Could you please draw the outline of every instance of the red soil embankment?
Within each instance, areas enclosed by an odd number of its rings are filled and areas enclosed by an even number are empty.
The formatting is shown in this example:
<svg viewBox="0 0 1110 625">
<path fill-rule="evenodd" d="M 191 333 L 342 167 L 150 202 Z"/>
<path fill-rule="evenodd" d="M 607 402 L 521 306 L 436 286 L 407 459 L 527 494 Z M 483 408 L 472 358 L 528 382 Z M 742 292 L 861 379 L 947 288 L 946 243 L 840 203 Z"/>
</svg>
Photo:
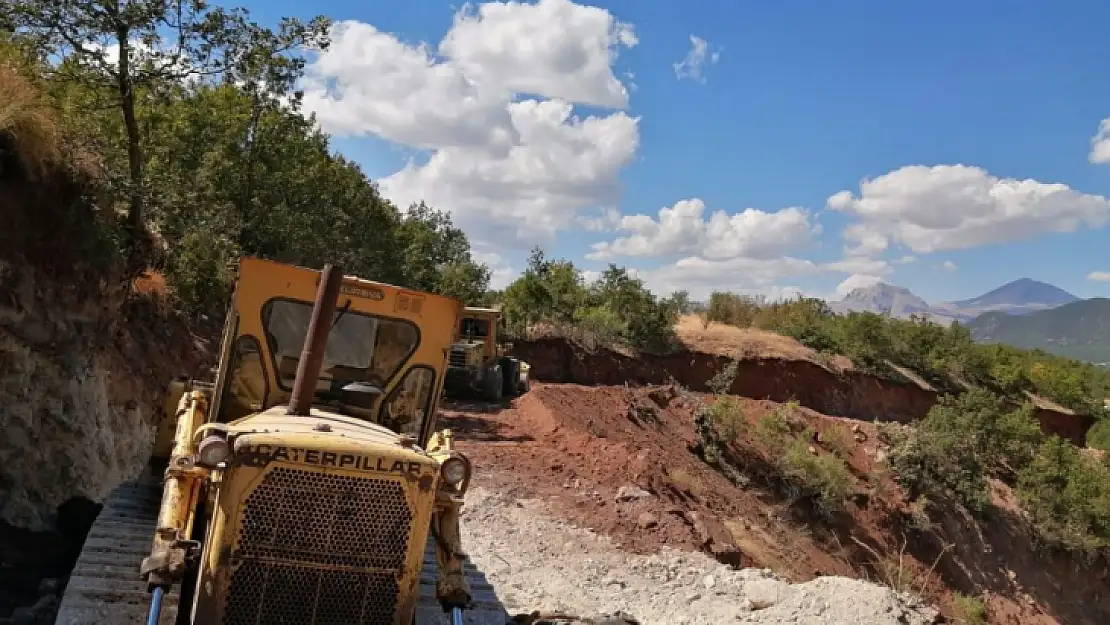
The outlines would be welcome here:
<svg viewBox="0 0 1110 625">
<path fill-rule="evenodd" d="M 810 454 L 841 456 L 849 467 L 854 494 L 845 504 L 845 512 L 832 521 L 819 521 L 803 506 L 768 488 L 760 478 L 761 466 L 752 453 L 736 455 L 731 461 L 751 482 L 739 487 L 697 456 L 693 414 L 698 402 L 713 401 L 706 394 L 685 394 L 670 386 L 586 386 L 537 383 L 524 397 L 499 404 L 463 402 L 445 405 L 439 424 L 456 432 L 460 449 L 473 460 L 476 484 L 518 497 L 542 499 L 559 517 L 606 534 L 624 549 L 648 555 L 664 547 L 702 551 L 732 565 L 767 567 L 797 582 L 827 573 L 871 579 L 917 592 L 940 604 L 949 618 L 959 617 L 951 602 L 955 591 L 985 600 L 990 625 L 1101 625 L 1110 621 L 1110 591 L 1103 567 L 1087 568 L 1068 558 L 1036 550 L 1009 489 L 997 483 L 992 494 L 998 511 L 980 523 L 948 509 L 926 522 L 907 522 L 915 516 L 900 489 L 875 467 L 886 450 L 873 423 L 858 423 L 764 400 L 740 398 L 737 405 L 746 423 L 730 449 L 753 451 L 761 446 L 754 426 L 764 415 L 777 410 L 825 435 L 834 424 L 850 434 L 837 445 L 826 444 L 824 436 L 812 444 Z"/>
<path fill-rule="evenodd" d="M 729 392 L 744 397 L 782 402 L 793 401 L 823 414 L 872 421 L 908 422 L 923 418 L 940 397 L 936 391 L 910 380 L 902 382 L 881 378 L 853 369 L 828 366 L 809 358 L 742 355 L 738 357 L 690 349 L 663 356 L 633 356 L 602 347 L 589 350 L 563 337 L 514 342 L 512 354 L 530 363 L 532 378 L 539 381 L 593 385 L 636 385 L 678 383 L 697 392 L 706 391 L 708 382 L 735 358 L 739 369 Z M 1086 433 L 1094 421 L 1089 417 L 1056 411 L 1041 405 L 1035 411 L 1045 433 L 1058 435 L 1084 447 Z"/>
</svg>

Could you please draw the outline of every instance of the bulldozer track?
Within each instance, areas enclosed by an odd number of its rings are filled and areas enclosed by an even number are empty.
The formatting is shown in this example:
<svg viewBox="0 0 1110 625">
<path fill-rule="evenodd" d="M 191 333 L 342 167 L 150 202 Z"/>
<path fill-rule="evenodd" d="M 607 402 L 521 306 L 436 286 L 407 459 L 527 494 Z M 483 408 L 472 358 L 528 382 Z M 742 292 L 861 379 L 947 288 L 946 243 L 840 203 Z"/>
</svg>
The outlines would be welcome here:
<svg viewBox="0 0 1110 625">
<path fill-rule="evenodd" d="M 151 599 L 145 583 L 139 576 L 141 560 L 149 554 L 156 524 L 162 492 L 162 475 L 149 467 L 140 478 L 122 485 L 112 492 L 92 527 L 65 590 L 55 625 L 146 625 Z M 507 612 L 486 577 L 468 559 L 465 569 L 473 597 L 472 607 L 464 612 L 464 622 L 470 625 L 505 625 L 509 620 Z M 435 592 L 436 564 L 433 539 L 429 538 L 425 551 L 414 625 L 446 625 L 450 622 L 437 601 Z M 159 625 L 176 625 L 180 602 L 180 586 L 175 586 L 164 598 Z"/>
<path fill-rule="evenodd" d="M 146 625 L 151 598 L 145 581 L 139 578 L 141 560 L 150 554 L 162 493 L 162 477 L 149 467 L 139 479 L 120 486 L 109 496 L 91 529 L 66 587 L 55 625 L 87 625 L 117 623 L 121 625 Z M 160 625 L 174 625 L 180 599 L 180 588 L 176 586 L 164 597 Z"/>
</svg>

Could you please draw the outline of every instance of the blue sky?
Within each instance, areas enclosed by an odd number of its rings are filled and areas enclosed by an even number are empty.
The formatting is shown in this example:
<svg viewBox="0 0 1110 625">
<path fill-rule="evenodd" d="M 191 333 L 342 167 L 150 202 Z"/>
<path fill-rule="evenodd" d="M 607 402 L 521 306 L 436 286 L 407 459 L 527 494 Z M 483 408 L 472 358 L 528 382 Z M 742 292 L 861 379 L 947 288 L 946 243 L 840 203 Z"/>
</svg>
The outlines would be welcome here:
<svg viewBox="0 0 1110 625">
<path fill-rule="evenodd" d="M 1110 282 L 1087 279 L 1092 272 L 1110 272 L 1110 254 L 1105 253 L 1110 208 L 1110 164 L 1091 163 L 1092 139 L 1110 112 L 1110 39 L 1104 36 L 1110 4 L 1097 2 L 745 2 L 595 2 L 580 6 L 549 0 L 545 20 L 512 6 L 495 19 L 468 8 L 465 27 L 446 39 L 461 5 L 429 1 L 296 3 L 280 0 L 247 5 L 260 21 L 319 13 L 372 26 L 341 32 L 342 43 L 309 68 L 320 97 L 308 100 L 339 150 L 356 160 L 400 203 L 419 197 L 454 213 L 503 282 L 520 269 L 532 243 L 595 271 L 612 262 L 636 268 L 659 291 L 686 286 L 697 295 L 716 288 L 777 294 L 792 287 L 820 296 L 879 279 L 908 287 L 929 301 L 968 298 L 1020 276 L 1046 280 L 1082 296 L 1110 296 Z M 545 143 L 548 131 L 514 141 L 529 144 L 516 165 L 506 160 L 507 146 L 481 134 L 492 127 L 526 128 L 498 117 L 509 102 L 571 102 L 575 114 L 617 122 Z M 618 216 L 659 217 L 658 210 L 694 198 L 706 206 L 701 218 L 689 213 L 669 235 L 666 226 Z M 674 66 L 692 49 L 691 35 L 708 43 L 700 80 L 679 77 Z M 430 70 L 426 76 L 389 56 L 416 52 L 424 42 Z M 610 46 L 596 43 L 598 18 L 609 18 Z M 852 194 L 833 211 L 828 199 L 842 190 Z M 613 84 L 625 87 L 627 106 L 616 103 Z M 625 238 L 604 256 L 593 246 Z M 844 237 L 852 225 L 872 243 Z M 730 222 L 728 218 L 749 208 L 763 212 Z M 601 216 L 608 207 L 609 217 L 586 229 L 583 220 Z M 1073 222 L 1074 232 L 1050 232 L 1063 222 Z M 885 182 L 861 192 L 863 178 Z M 724 211 L 714 232 L 709 212 Z M 427 87 L 451 71 L 458 79 Z M 410 163 L 410 176 L 395 175 Z M 804 213 L 778 214 L 793 206 Z"/>
</svg>

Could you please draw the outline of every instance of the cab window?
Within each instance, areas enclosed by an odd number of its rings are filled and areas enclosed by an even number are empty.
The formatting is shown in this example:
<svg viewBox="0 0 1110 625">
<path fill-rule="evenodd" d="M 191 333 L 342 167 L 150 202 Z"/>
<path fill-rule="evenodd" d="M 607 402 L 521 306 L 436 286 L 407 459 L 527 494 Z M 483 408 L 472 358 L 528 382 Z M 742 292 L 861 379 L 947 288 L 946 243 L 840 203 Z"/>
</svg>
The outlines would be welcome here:
<svg viewBox="0 0 1110 625">
<path fill-rule="evenodd" d="M 400 384 L 396 387 L 382 407 L 379 422 L 384 426 L 400 434 L 406 434 L 419 439 L 429 412 L 435 381 L 435 373 L 430 367 L 416 366 L 409 370 Z"/>
<path fill-rule="evenodd" d="M 336 392 L 350 382 L 366 382 L 383 389 L 415 351 L 419 343 L 419 331 L 411 322 L 354 312 L 341 305 L 334 314 L 316 392 Z M 279 385 L 289 391 L 293 385 L 313 306 L 310 302 L 276 299 L 267 303 L 262 310 L 262 318 Z"/>
<path fill-rule="evenodd" d="M 489 320 L 481 319 L 466 318 L 461 321 L 460 336 L 464 339 L 485 339 L 489 334 Z"/>
<path fill-rule="evenodd" d="M 217 420 L 221 422 L 229 422 L 264 409 L 268 390 L 268 386 L 262 359 L 261 345 L 253 336 L 242 336 L 237 339 L 233 345 L 229 368 L 230 373 L 224 391 Z"/>
</svg>

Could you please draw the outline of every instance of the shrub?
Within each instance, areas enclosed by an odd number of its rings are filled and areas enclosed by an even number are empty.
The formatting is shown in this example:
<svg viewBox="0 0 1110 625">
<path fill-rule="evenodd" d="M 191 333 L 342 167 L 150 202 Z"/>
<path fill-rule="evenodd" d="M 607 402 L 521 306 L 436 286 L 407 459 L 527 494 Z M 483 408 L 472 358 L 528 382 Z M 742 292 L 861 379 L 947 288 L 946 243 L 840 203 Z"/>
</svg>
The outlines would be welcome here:
<svg viewBox="0 0 1110 625">
<path fill-rule="evenodd" d="M 601 343 L 614 344 L 623 342 L 623 338 L 627 331 L 627 326 L 615 312 L 605 306 L 594 306 L 576 310 L 573 314 L 574 324 L 583 331 L 593 334 Z"/>
<path fill-rule="evenodd" d="M 751 326 L 760 310 L 763 301 L 758 299 L 727 292 L 713 292 L 710 297 L 705 319 L 744 328 Z"/>
<path fill-rule="evenodd" d="M 710 379 L 707 385 L 712 392 L 717 395 L 721 395 L 726 394 L 730 391 L 736 377 L 739 365 L 738 361 L 732 360 L 725 368 Z"/>
<path fill-rule="evenodd" d="M 808 439 L 795 435 L 787 444 L 785 450 L 777 463 L 795 492 L 795 497 L 811 497 L 819 509 L 827 514 L 842 510 L 844 501 L 851 493 L 853 482 L 852 476 L 845 462 L 838 457 L 830 454 L 823 455 L 811 453 Z"/>
<path fill-rule="evenodd" d="M 855 439 L 851 431 L 846 427 L 840 424 L 834 424 L 824 429 L 821 437 L 823 445 L 833 453 L 842 458 L 846 458 L 850 456 Z"/>
<path fill-rule="evenodd" d="M 1105 463 L 1082 456 L 1077 448 L 1054 435 L 1041 445 L 1034 459 L 1020 472 L 1017 490 L 1020 499 L 1030 515 L 1035 533 L 1042 544 L 1080 553 L 1091 559 L 1110 544 L 1110 468 Z"/>
<path fill-rule="evenodd" d="M 987 621 L 987 610 L 985 602 L 981 598 L 969 596 L 958 592 L 953 596 L 953 607 L 960 621 L 965 625 L 986 625 Z"/>
<path fill-rule="evenodd" d="M 1015 467 L 1022 466 L 1032 458 L 1042 437 L 1039 427 L 1032 415 L 1032 407 L 1026 404 L 1013 411 L 1008 410 L 1003 400 L 987 391 L 976 388 L 954 398 L 950 396 L 943 397 L 909 437 L 892 449 L 889 462 L 897 480 L 908 489 L 911 497 L 940 494 L 951 496 L 971 510 L 981 513 L 988 503 L 987 480 L 989 475 L 1011 476 Z"/>
<path fill-rule="evenodd" d="M 657 298 L 646 288 L 641 280 L 632 276 L 626 269 L 611 264 L 594 283 L 588 284 L 579 269 L 570 262 L 548 260 L 538 248 L 529 260 L 529 266 L 520 277 L 505 289 L 503 297 L 506 325 L 511 335 L 525 335 L 529 327 L 537 323 L 570 324 L 604 343 L 615 342 L 648 351 L 667 351 L 673 346 L 675 338 L 674 326 L 681 311 L 689 307 L 688 296 L 680 291 L 667 298 Z"/>
<path fill-rule="evenodd" d="M 718 396 L 714 402 L 707 408 L 709 418 L 726 441 L 733 441 L 746 430 L 747 422 L 742 406 L 736 398 L 729 396 Z"/>
<path fill-rule="evenodd" d="M 1088 430 L 1086 440 L 1087 446 L 1096 449 L 1106 451 L 1110 451 L 1110 419 L 1104 418 L 1098 421 Z"/>
<path fill-rule="evenodd" d="M 773 456 L 780 455 L 785 449 L 793 435 L 790 425 L 780 407 L 758 419 L 755 430 L 758 439 Z"/>
<path fill-rule="evenodd" d="M 173 285 L 174 294 L 185 309 L 193 318 L 222 311 L 226 305 L 235 276 L 229 264 L 237 255 L 238 251 L 232 242 L 224 237 L 212 236 L 195 229 L 182 238 L 170 257 L 165 270 L 166 279 Z"/>
<path fill-rule="evenodd" d="M 818 351 L 843 351 L 841 342 L 837 340 L 832 312 L 824 301 L 819 299 L 799 297 L 793 301 L 776 302 L 764 307 L 759 313 L 754 323 L 757 327 L 773 331 L 794 338 L 803 344 Z"/>
</svg>

